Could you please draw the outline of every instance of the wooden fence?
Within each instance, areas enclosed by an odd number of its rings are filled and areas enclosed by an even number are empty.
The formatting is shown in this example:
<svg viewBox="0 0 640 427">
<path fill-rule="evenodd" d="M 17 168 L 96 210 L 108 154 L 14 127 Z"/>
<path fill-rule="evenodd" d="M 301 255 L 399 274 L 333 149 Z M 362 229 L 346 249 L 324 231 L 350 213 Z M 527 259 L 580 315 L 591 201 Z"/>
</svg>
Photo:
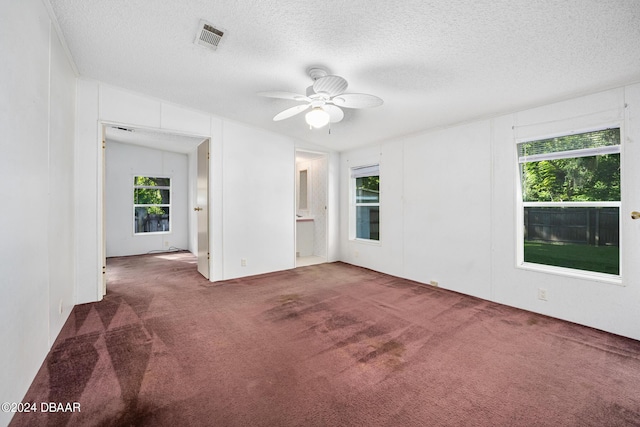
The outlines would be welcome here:
<svg viewBox="0 0 640 427">
<path fill-rule="evenodd" d="M 525 240 L 562 243 L 586 244 L 596 246 L 619 246 L 619 207 L 525 207 L 524 212 L 524 226 Z"/>
</svg>

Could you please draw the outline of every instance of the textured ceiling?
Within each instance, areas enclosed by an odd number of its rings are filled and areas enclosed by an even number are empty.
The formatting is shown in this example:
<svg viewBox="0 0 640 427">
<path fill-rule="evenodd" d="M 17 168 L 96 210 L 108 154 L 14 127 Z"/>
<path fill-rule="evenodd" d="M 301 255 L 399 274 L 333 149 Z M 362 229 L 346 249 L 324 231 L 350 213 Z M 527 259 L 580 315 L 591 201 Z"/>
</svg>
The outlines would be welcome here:
<svg viewBox="0 0 640 427">
<path fill-rule="evenodd" d="M 516 110 L 640 80 L 640 0 L 327 0 L 320 2 L 293 0 L 187 0 L 49 0 L 81 75 L 336 149 L 341 150 L 441 126 Z M 330 134 L 324 129 L 310 131 L 301 115 L 276 123 L 271 117 L 297 102 L 256 96 L 256 92 L 274 90 L 302 93 L 312 83 L 305 70 L 318 64 L 349 81 L 349 91 L 375 94 L 386 102 L 374 109 L 346 110 L 344 121 L 333 125 Z M 193 44 L 200 19 L 208 20 L 226 31 L 217 52 Z"/>
</svg>

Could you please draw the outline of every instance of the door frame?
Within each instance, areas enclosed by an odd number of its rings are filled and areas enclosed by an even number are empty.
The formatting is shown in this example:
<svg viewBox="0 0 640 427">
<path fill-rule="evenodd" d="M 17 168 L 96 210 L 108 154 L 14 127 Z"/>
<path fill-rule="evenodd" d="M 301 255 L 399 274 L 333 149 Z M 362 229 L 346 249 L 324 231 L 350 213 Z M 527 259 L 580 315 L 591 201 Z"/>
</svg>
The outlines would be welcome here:
<svg viewBox="0 0 640 427">
<path fill-rule="evenodd" d="M 297 225 L 296 216 L 298 209 L 297 203 L 298 193 L 298 185 L 297 156 L 298 152 L 316 155 L 315 158 L 323 158 L 325 161 L 324 169 L 326 174 L 325 191 L 325 244 L 324 253 L 325 262 L 329 262 L 329 241 L 330 237 L 329 233 L 330 227 L 329 225 L 330 219 L 329 211 L 330 213 L 329 199 L 330 189 L 329 168 L 330 156 L 328 152 L 321 151 L 299 147 L 294 147 L 294 192 L 293 196 L 294 202 L 293 221 L 294 233 L 294 249 L 293 254 L 294 266 L 297 267 Z"/>
<path fill-rule="evenodd" d="M 196 138 L 200 138 L 209 142 L 209 152 L 211 152 L 211 135 L 204 135 L 152 127 L 148 127 L 126 123 L 103 120 L 99 120 L 98 126 L 99 128 L 98 174 L 99 178 L 98 195 L 97 199 L 100 205 L 98 209 L 98 215 L 99 229 L 98 227 L 99 255 L 100 261 L 98 274 L 100 278 L 99 283 L 100 289 L 98 293 L 100 299 L 107 293 L 106 268 L 106 208 L 106 129 L 109 127 L 122 127 L 130 129 L 160 133 L 168 135 L 183 136 Z M 195 199 L 197 179 L 194 179 L 189 187 L 189 205 L 195 206 Z M 192 221 L 193 216 L 189 215 L 189 237 L 191 241 L 192 233 L 197 233 L 197 219 Z M 209 170 L 207 183 L 209 199 L 211 201 L 211 155 L 208 160 Z M 207 225 L 207 230 L 209 245 L 211 241 L 212 219 L 211 211 L 209 210 Z M 209 257 L 209 281 L 213 274 L 212 263 Z M 188 173 L 190 181 L 192 176 L 197 178 L 197 170 L 192 173 L 190 169 Z M 196 161 L 196 169 L 197 167 L 197 146 L 195 151 Z M 197 247 L 192 249 L 197 251 Z"/>
</svg>

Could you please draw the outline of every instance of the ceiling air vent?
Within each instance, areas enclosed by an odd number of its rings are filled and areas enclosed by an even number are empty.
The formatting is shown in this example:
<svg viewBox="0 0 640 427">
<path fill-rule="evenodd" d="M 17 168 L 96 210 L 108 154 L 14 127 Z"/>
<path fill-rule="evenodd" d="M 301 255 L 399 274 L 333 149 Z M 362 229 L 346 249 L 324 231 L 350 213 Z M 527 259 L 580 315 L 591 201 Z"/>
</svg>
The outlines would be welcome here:
<svg viewBox="0 0 640 427">
<path fill-rule="evenodd" d="M 213 24 L 204 20 L 200 20 L 198 32 L 195 40 L 195 44 L 214 50 L 216 50 L 224 34 L 223 30 L 215 28 Z"/>
</svg>

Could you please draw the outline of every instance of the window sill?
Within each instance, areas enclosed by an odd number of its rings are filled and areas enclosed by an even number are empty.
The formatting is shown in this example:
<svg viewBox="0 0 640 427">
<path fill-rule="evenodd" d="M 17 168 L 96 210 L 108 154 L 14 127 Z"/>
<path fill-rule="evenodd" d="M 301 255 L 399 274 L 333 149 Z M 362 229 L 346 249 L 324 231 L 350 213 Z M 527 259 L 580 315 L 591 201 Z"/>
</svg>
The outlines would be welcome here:
<svg viewBox="0 0 640 427">
<path fill-rule="evenodd" d="M 150 232 L 134 233 L 134 236 L 139 236 L 154 235 L 171 234 L 171 231 L 159 231 L 155 232 Z"/>
<path fill-rule="evenodd" d="M 374 246 L 381 246 L 381 244 L 379 240 L 374 240 L 359 238 L 354 238 L 350 240 L 352 242 Z"/>
<path fill-rule="evenodd" d="M 524 262 L 516 266 L 516 267 L 520 269 L 568 277 L 579 279 L 594 281 L 621 286 L 624 286 L 621 276 L 603 273 L 585 271 L 567 268 Z"/>
</svg>

